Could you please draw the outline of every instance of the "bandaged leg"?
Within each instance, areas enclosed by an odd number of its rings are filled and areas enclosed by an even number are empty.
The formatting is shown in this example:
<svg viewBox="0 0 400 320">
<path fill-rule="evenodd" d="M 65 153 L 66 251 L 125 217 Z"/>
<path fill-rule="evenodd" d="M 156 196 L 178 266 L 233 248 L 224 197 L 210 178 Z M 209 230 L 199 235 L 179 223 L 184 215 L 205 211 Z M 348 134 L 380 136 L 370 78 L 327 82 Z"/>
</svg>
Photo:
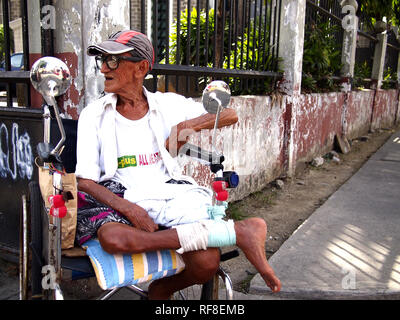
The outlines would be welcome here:
<svg viewBox="0 0 400 320">
<path fill-rule="evenodd" d="M 204 220 L 189 224 L 180 225 L 173 227 L 176 229 L 181 247 L 177 252 L 181 254 L 185 252 L 201 250 L 202 249 L 204 250 L 209 247 L 222 247 L 236 244 L 236 237 L 233 220 L 223 221 L 225 220 Z"/>
</svg>

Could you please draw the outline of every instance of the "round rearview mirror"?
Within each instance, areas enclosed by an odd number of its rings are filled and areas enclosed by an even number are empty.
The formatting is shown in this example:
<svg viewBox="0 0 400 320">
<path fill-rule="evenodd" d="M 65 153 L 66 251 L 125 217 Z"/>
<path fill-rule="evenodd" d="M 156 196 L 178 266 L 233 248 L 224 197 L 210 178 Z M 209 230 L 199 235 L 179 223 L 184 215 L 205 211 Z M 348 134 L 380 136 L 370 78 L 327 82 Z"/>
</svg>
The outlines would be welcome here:
<svg viewBox="0 0 400 320">
<path fill-rule="evenodd" d="M 218 81 L 213 81 L 204 89 L 203 94 L 202 101 L 205 108 L 209 113 L 213 114 L 217 114 L 221 108 L 226 108 L 230 102 L 231 92 L 229 86 L 225 82 L 217 80 Z"/>
<path fill-rule="evenodd" d="M 46 99 L 48 97 L 55 97 L 64 94 L 68 89 L 71 83 L 71 77 L 69 69 L 65 63 L 59 59 L 54 57 L 42 57 L 34 63 L 31 70 L 30 75 L 31 82 L 34 88 Z"/>
</svg>

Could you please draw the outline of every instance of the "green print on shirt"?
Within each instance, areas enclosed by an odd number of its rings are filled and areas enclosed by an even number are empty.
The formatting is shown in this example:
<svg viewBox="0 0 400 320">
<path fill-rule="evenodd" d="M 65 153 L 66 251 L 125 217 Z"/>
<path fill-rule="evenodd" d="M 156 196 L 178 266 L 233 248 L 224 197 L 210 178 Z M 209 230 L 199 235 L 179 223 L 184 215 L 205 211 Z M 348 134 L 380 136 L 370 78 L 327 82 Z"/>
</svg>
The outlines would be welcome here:
<svg viewBox="0 0 400 320">
<path fill-rule="evenodd" d="M 118 160 L 118 167 L 119 169 L 129 167 L 136 167 L 137 165 L 136 156 L 134 155 L 132 156 L 127 156 L 119 157 Z"/>
</svg>

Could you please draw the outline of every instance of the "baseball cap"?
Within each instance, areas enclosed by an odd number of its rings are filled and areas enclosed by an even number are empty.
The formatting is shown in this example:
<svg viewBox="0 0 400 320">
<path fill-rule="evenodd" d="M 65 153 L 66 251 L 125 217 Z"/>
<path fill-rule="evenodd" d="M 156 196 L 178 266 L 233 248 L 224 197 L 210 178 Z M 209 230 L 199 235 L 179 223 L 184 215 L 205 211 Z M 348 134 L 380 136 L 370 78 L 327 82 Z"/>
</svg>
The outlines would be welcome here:
<svg viewBox="0 0 400 320">
<path fill-rule="evenodd" d="M 94 45 L 90 45 L 87 49 L 87 55 L 94 56 L 106 53 L 111 54 L 121 54 L 127 52 L 131 52 L 132 56 L 142 58 L 149 61 L 150 69 L 151 70 L 153 66 L 154 62 L 154 50 L 152 44 L 146 35 L 136 31 L 130 30 L 126 30 L 122 31 L 119 31 L 110 35 L 108 39 L 103 42 Z"/>
</svg>

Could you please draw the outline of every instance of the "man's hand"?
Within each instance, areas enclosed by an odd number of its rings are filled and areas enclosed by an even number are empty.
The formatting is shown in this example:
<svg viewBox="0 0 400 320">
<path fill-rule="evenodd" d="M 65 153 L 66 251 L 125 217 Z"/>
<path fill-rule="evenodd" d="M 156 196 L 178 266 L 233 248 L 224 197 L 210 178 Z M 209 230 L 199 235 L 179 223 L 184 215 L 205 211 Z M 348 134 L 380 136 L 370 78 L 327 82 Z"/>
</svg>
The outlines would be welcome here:
<svg viewBox="0 0 400 320">
<path fill-rule="evenodd" d="M 204 129 L 210 130 L 214 128 L 215 121 L 216 115 L 212 114 L 205 114 L 195 118 L 184 121 L 173 127 L 170 134 L 169 138 L 166 140 L 165 145 L 166 148 L 173 157 L 177 156 L 179 150 L 188 140 L 190 135 L 194 133 L 199 132 Z M 218 124 L 218 128 L 220 128 L 231 125 L 237 122 L 238 118 L 235 110 L 233 109 L 227 108 L 221 111 Z"/>
<path fill-rule="evenodd" d="M 170 136 L 167 139 L 165 143 L 166 148 L 173 157 L 177 156 L 181 147 L 185 144 L 186 144 L 191 134 L 195 133 L 196 132 L 192 129 L 187 127 L 187 123 L 188 122 L 184 121 L 173 127 L 171 130 Z"/>
<path fill-rule="evenodd" d="M 154 223 L 154 222 L 143 208 L 133 203 L 129 203 L 128 207 L 126 209 L 125 208 L 123 213 L 126 218 L 133 224 L 133 226 L 141 230 L 149 232 L 153 232 L 157 230 L 158 230 L 158 225 Z"/>
<path fill-rule="evenodd" d="M 137 228 L 145 231 L 152 232 L 158 229 L 158 225 L 154 223 L 154 222 L 143 208 L 125 199 L 118 196 L 103 186 L 90 179 L 78 179 L 78 190 L 85 192 L 91 195 L 96 199 L 101 202 L 123 215 Z"/>
</svg>

